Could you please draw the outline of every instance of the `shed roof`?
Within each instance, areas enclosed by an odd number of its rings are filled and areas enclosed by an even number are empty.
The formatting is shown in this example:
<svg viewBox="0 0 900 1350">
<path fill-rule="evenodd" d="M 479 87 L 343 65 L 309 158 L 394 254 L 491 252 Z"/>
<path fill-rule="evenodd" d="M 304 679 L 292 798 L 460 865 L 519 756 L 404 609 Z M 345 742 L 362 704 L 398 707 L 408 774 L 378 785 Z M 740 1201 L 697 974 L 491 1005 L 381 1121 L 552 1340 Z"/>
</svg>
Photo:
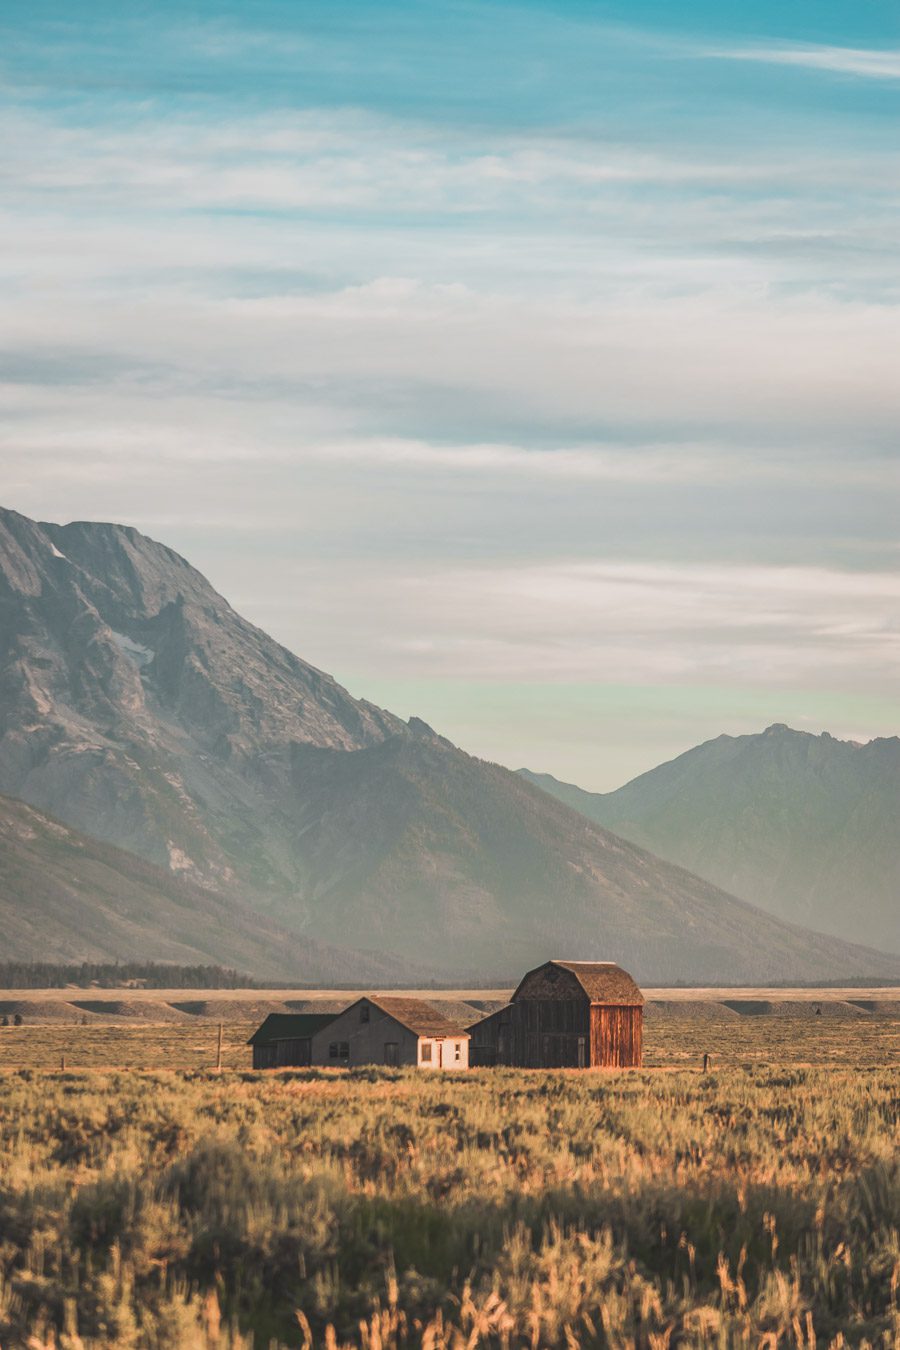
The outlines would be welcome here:
<svg viewBox="0 0 900 1350">
<path fill-rule="evenodd" d="M 550 967 L 561 969 L 573 975 L 591 1003 L 632 1006 L 644 1004 L 644 997 L 639 987 L 630 974 L 613 962 L 589 962 L 554 959 L 526 974 L 513 995 L 514 1001 L 530 977 Z"/>
<path fill-rule="evenodd" d="M 269 1014 L 247 1042 L 248 1046 L 269 1043 L 280 1040 L 305 1039 L 309 1038 L 333 1021 L 338 1014 L 332 1013 L 320 1013 L 284 1014 Z"/>
<path fill-rule="evenodd" d="M 461 1037 L 469 1035 L 459 1024 L 447 1018 L 428 1002 L 422 999 L 384 996 L 368 996 L 368 1001 L 373 1005 L 418 1036 L 435 1037 L 455 1036 Z"/>
<path fill-rule="evenodd" d="M 479 1029 L 484 1029 L 492 1025 L 496 1022 L 503 1023 L 505 1019 L 508 1020 L 512 1004 L 507 1004 L 489 1013 L 483 1015 L 476 1021 L 469 1024 L 467 1028 L 468 1032 L 474 1036 Z"/>
</svg>

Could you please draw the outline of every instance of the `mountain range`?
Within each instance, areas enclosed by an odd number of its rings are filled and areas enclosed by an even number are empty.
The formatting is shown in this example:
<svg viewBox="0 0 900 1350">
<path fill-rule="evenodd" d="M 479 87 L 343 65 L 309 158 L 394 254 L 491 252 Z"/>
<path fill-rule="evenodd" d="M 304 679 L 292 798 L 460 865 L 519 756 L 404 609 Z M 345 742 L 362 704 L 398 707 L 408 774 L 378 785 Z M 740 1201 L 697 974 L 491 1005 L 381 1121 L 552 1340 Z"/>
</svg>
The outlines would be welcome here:
<svg viewBox="0 0 900 1350">
<path fill-rule="evenodd" d="M 0 795 L 0 928 L 4 960 L 71 962 L 124 959 L 127 953 L 151 951 L 155 960 L 180 964 L 225 963 L 275 981 L 303 984 L 391 983 L 410 976 L 408 964 L 363 954 L 294 934 L 248 907 L 124 851 L 87 836 L 23 802 Z"/>
<path fill-rule="evenodd" d="M 58 835 L 31 819 L 27 849 L 0 831 L 3 903 L 37 942 L 52 909 L 55 949 L 93 955 L 164 959 L 175 932 L 205 958 L 260 971 L 273 967 L 332 970 L 338 952 L 363 983 L 398 967 L 418 978 L 509 981 L 550 952 L 622 961 L 644 982 L 730 983 L 900 977 L 900 960 L 784 922 L 606 829 L 510 770 L 470 757 L 416 718 L 408 722 L 348 694 L 335 680 L 296 657 L 242 617 L 180 555 L 127 527 L 96 523 L 43 524 L 0 510 L 0 791 L 69 828 L 69 893 L 45 894 Z M 105 845 L 118 851 L 97 856 L 125 889 L 132 855 L 152 870 L 141 872 L 141 930 L 113 924 L 93 954 L 84 945 L 103 926 L 84 917 L 97 877 L 78 862 Z M 197 925 L 173 929 L 172 906 L 189 895 Z M 234 943 L 250 943 L 251 925 L 272 961 L 249 944 L 241 961 Z"/>
<path fill-rule="evenodd" d="M 605 794 L 590 793 L 546 775 L 521 771 L 529 780 L 592 821 L 754 903 L 782 919 L 891 951 L 900 951 L 900 737 L 880 738 L 864 743 L 838 740 L 827 733 L 816 736 L 777 724 L 756 735 L 719 736 Z"/>
</svg>

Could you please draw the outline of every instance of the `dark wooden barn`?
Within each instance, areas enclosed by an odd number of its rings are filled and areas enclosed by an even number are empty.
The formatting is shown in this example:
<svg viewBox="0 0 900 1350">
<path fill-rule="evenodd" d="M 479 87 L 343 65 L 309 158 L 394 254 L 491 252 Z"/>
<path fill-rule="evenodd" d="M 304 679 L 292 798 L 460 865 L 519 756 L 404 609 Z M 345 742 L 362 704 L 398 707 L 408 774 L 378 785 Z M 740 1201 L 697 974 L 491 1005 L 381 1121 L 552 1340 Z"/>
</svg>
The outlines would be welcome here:
<svg viewBox="0 0 900 1350">
<path fill-rule="evenodd" d="M 498 1064 L 516 1067 L 553 1068 L 641 1067 L 642 1057 L 643 993 L 629 974 L 613 963 L 552 960 L 526 974 L 516 990 L 510 1005 L 468 1028 L 471 1035 L 470 1062 L 473 1066 Z"/>
<path fill-rule="evenodd" d="M 336 1013 L 317 1014 L 303 1013 L 299 1014 L 269 1014 L 248 1042 L 253 1051 L 253 1069 L 283 1067 L 305 1067 L 311 1064 L 311 1040 L 316 1033 L 334 1021 Z"/>
</svg>

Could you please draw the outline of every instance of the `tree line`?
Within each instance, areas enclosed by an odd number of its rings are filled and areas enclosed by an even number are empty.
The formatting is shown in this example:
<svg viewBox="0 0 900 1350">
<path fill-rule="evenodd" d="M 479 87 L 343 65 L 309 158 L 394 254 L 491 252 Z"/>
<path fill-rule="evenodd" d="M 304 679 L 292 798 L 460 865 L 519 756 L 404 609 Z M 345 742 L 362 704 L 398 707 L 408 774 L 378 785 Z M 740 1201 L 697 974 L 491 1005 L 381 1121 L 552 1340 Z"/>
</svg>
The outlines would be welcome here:
<svg viewBox="0 0 900 1350">
<path fill-rule="evenodd" d="M 64 988 L 68 986 L 114 988 L 133 984 L 148 988 L 206 989 L 234 989 L 259 987 L 258 982 L 236 970 L 215 965 L 186 966 L 153 962 L 121 962 L 109 963 L 87 962 L 68 964 L 46 962 L 0 961 L 0 989 Z"/>
</svg>

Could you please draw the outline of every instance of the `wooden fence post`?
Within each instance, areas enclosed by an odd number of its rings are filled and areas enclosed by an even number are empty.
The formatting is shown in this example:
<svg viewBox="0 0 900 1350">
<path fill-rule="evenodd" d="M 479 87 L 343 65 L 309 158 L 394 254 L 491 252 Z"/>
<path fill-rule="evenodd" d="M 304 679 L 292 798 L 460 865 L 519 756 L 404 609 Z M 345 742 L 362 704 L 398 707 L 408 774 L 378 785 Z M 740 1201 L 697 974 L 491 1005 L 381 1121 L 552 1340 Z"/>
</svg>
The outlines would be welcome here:
<svg viewBox="0 0 900 1350">
<path fill-rule="evenodd" d="M 223 1036 L 223 1024 L 221 1021 L 218 1025 L 217 1056 L 216 1063 L 216 1070 L 222 1070 Z"/>
</svg>

